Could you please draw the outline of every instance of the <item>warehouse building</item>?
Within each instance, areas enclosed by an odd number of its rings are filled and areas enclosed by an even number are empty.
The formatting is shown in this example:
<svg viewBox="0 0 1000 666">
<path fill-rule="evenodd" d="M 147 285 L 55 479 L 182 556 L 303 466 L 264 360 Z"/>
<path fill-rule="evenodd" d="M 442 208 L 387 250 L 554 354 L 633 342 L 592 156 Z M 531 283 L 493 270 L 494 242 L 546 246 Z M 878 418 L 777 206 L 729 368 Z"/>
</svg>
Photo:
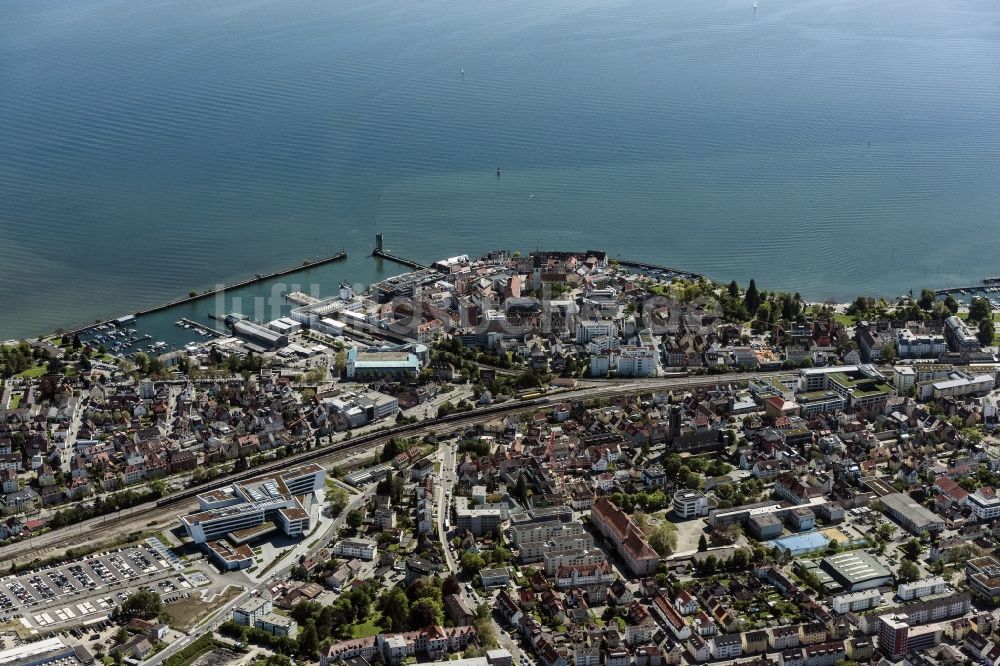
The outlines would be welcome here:
<svg viewBox="0 0 1000 666">
<path fill-rule="evenodd" d="M 852 592 L 875 588 L 891 584 L 893 580 L 893 574 L 875 558 L 862 550 L 855 550 L 829 556 L 822 559 L 820 565 L 823 570 L 846 591 Z"/>
<path fill-rule="evenodd" d="M 287 317 L 283 317 L 271 321 L 267 325 L 268 328 L 276 332 L 287 336 L 292 334 L 301 330 L 302 324 L 297 321 Z"/>
<path fill-rule="evenodd" d="M 272 350 L 287 346 L 289 342 L 288 335 L 281 333 L 247 320 L 238 320 L 233 322 L 232 326 L 234 335 L 245 341 L 258 346 L 265 350 Z"/>
<path fill-rule="evenodd" d="M 887 515 L 912 534 L 917 535 L 924 531 L 931 533 L 941 532 L 944 528 L 944 523 L 941 517 L 927 509 L 907 495 L 900 493 L 891 493 L 879 499 Z"/>
<path fill-rule="evenodd" d="M 348 351 L 346 373 L 348 378 L 361 380 L 387 378 L 395 378 L 416 377 L 421 369 L 420 361 L 415 353 L 399 349 L 381 349 L 377 348 L 359 349 L 353 347 Z"/>
</svg>

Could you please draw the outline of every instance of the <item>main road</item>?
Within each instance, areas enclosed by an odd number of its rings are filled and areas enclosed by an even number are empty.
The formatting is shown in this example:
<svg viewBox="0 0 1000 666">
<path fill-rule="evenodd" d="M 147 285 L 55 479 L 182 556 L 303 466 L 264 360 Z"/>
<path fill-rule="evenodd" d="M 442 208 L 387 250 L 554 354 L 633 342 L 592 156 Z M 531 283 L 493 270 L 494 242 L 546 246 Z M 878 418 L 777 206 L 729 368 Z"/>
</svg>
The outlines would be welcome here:
<svg viewBox="0 0 1000 666">
<path fill-rule="evenodd" d="M 230 474 L 194 488 L 112 514 L 93 518 L 31 538 L 0 547 L 0 561 L 10 562 L 33 559 L 52 548 L 62 551 L 69 545 L 79 548 L 92 548 L 137 531 L 148 530 L 194 507 L 194 491 L 204 492 L 225 486 L 237 480 L 274 472 L 293 465 L 311 462 L 327 465 L 341 463 L 361 452 L 373 452 L 395 437 L 410 437 L 449 432 L 493 418 L 540 407 L 537 401 L 528 402 L 512 401 L 479 408 L 446 418 L 433 418 L 404 426 L 393 427 L 310 450 L 257 466 L 248 471 Z M 791 376 L 787 370 L 710 376 L 630 379 L 613 383 L 584 381 L 576 388 L 547 392 L 543 398 L 548 401 L 565 401 L 610 398 L 647 392 L 737 383 L 743 385 L 753 378 Z"/>
<path fill-rule="evenodd" d="M 451 444 L 440 446 L 437 454 L 441 465 L 436 495 L 437 509 L 436 527 L 445 558 L 446 565 L 450 573 L 457 575 L 460 569 L 460 563 L 448 537 L 449 530 L 445 528 L 451 510 L 450 501 L 457 478 L 457 447 Z M 497 622 L 491 612 L 491 620 L 498 645 L 506 649 L 511 653 L 514 666 L 527 663 L 520 648 Z M 494 607 L 493 593 L 483 591 L 482 599 L 464 585 L 459 593 L 474 611 L 484 602 Z"/>
</svg>

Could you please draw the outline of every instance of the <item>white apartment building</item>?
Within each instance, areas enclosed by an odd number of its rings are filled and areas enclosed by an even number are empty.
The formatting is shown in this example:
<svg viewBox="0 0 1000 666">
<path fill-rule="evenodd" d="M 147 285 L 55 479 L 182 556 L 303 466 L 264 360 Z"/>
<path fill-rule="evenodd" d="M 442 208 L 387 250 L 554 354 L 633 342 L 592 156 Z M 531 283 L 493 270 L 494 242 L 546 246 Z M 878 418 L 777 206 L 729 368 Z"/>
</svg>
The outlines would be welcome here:
<svg viewBox="0 0 1000 666">
<path fill-rule="evenodd" d="M 831 607 L 836 613 L 858 612 L 877 607 L 882 604 L 882 593 L 873 588 L 857 592 L 834 596 L 831 600 Z"/>
<path fill-rule="evenodd" d="M 591 566 L 605 563 L 607 559 L 603 551 L 596 548 L 553 552 L 547 552 L 544 556 L 544 571 L 547 576 L 554 576 L 563 567 Z"/>
<path fill-rule="evenodd" d="M 297 632 L 297 623 L 293 618 L 271 612 L 267 614 L 255 621 L 254 626 L 274 636 L 294 638 Z"/>
<path fill-rule="evenodd" d="M 576 332 L 576 340 L 578 344 L 585 344 L 596 338 L 605 336 L 612 337 L 618 337 L 619 333 L 619 329 L 615 322 L 606 320 L 591 320 L 578 322 Z"/>
<path fill-rule="evenodd" d="M 603 352 L 607 352 L 619 349 L 621 346 L 621 341 L 618 337 L 604 336 L 599 336 L 591 340 L 587 345 L 587 349 L 590 354 L 599 354 Z"/>
<path fill-rule="evenodd" d="M 674 493 L 672 501 L 672 507 L 674 512 L 679 518 L 688 519 L 707 516 L 708 512 L 708 503 L 707 498 L 703 493 L 693 490 L 680 490 Z"/>
<path fill-rule="evenodd" d="M 854 365 L 847 366 L 836 366 L 816 368 L 804 368 L 799 370 L 799 391 L 808 392 L 826 390 L 830 387 L 828 382 L 830 374 L 841 373 L 847 374 L 857 372 L 860 366 Z"/>
<path fill-rule="evenodd" d="M 593 377 L 606 377 L 613 366 L 613 361 L 616 361 L 618 355 L 613 351 L 590 355 L 590 375 Z"/>
<path fill-rule="evenodd" d="M 941 576 L 937 576 L 929 578 L 900 584 L 897 589 L 897 595 L 901 600 L 908 601 L 921 598 L 930 595 L 944 593 L 947 589 L 947 584 Z"/>
<path fill-rule="evenodd" d="M 333 549 L 333 554 L 340 557 L 370 561 L 374 560 L 377 555 L 377 545 L 374 541 L 362 539 L 355 539 L 351 540 L 342 540 L 337 542 Z"/>
<path fill-rule="evenodd" d="M 511 529 L 512 542 L 514 546 L 519 547 L 523 544 L 531 542 L 542 542 L 552 539 L 574 536 L 582 536 L 588 534 L 581 523 L 565 523 L 558 520 L 549 520 L 541 522 L 515 525 Z"/>
<path fill-rule="evenodd" d="M 982 348 L 977 337 L 963 320 L 956 316 L 950 316 L 945 321 L 945 330 L 948 341 L 955 352 L 973 352 L 978 351 Z"/>
<path fill-rule="evenodd" d="M 273 606 L 270 598 L 262 596 L 253 596 L 233 608 L 232 615 L 234 622 L 239 625 L 246 626 L 256 626 L 257 621 L 273 611 Z"/>
<path fill-rule="evenodd" d="M 519 547 L 519 562 L 524 563 L 534 563 L 543 561 L 546 556 L 573 551 L 587 550 L 593 547 L 593 538 L 588 534 L 574 536 L 564 536 L 542 541 L 523 542 Z"/>
<path fill-rule="evenodd" d="M 908 329 L 899 329 L 896 333 L 896 341 L 898 358 L 937 358 L 947 351 L 947 341 L 943 335 L 935 334 L 916 334 Z"/>
<path fill-rule="evenodd" d="M 618 377 L 649 377 L 656 376 L 658 369 L 658 360 L 659 352 L 656 347 L 647 347 L 627 346 L 618 351 Z"/>
<path fill-rule="evenodd" d="M 916 379 L 917 375 L 916 371 L 912 366 L 894 366 L 893 371 L 893 382 L 897 391 L 897 395 L 906 395 L 916 384 Z"/>
<path fill-rule="evenodd" d="M 932 398 L 939 399 L 945 397 L 959 397 L 967 395 L 984 394 L 993 390 L 995 383 L 994 377 L 990 375 L 975 375 L 956 371 L 950 374 L 951 379 L 930 383 Z M 926 394 L 926 388 L 922 393 Z"/>
<path fill-rule="evenodd" d="M 968 495 L 966 499 L 966 504 L 980 521 L 987 521 L 1000 517 L 1000 499 L 994 491 L 981 488 L 975 492 Z"/>
</svg>

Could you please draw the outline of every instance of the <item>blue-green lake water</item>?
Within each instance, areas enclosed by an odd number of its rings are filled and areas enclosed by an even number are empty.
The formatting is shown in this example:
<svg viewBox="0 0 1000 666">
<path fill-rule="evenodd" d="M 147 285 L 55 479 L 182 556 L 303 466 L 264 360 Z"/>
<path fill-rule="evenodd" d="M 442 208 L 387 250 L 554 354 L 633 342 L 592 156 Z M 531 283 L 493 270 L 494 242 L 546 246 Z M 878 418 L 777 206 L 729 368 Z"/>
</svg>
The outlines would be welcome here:
<svg viewBox="0 0 1000 666">
<path fill-rule="evenodd" d="M 837 0 L 741 0 L 492 0 L 0 0 L 0 338 L 28 335 L 130 311 L 201 289 L 346 249 L 351 259 L 310 273 L 331 294 L 341 279 L 360 284 L 403 269 L 366 259 L 376 230 L 385 233 L 387 248 L 420 261 L 502 247 L 516 249 L 589 247 L 745 282 L 753 276 L 763 288 L 797 290 L 809 298 L 850 298 L 859 293 L 893 295 L 924 286 L 958 285 L 1000 272 L 1000 7 L 988 1 Z"/>
</svg>

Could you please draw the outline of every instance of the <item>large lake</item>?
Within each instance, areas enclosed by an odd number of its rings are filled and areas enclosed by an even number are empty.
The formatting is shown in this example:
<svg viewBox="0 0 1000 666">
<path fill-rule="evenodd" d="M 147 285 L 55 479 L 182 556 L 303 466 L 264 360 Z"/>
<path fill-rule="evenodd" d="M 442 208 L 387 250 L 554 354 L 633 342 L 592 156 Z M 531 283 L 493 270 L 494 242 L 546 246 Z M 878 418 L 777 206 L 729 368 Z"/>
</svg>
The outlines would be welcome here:
<svg viewBox="0 0 1000 666">
<path fill-rule="evenodd" d="M 649 260 L 818 298 L 849 298 L 861 292 L 891 296 L 923 286 L 958 285 L 1000 272 L 1000 9 L 995 1 L 789 0 L 753 0 L 453 0 L 0 0 L 0 338 L 29 335 L 126 311 L 345 248 L 352 259 L 316 271 L 331 294 L 339 281 L 364 282 L 402 269 L 365 258 L 376 230 L 385 233 L 387 249 L 421 260 L 494 248 L 602 248 L 622 257 Z"/>
</svg>

